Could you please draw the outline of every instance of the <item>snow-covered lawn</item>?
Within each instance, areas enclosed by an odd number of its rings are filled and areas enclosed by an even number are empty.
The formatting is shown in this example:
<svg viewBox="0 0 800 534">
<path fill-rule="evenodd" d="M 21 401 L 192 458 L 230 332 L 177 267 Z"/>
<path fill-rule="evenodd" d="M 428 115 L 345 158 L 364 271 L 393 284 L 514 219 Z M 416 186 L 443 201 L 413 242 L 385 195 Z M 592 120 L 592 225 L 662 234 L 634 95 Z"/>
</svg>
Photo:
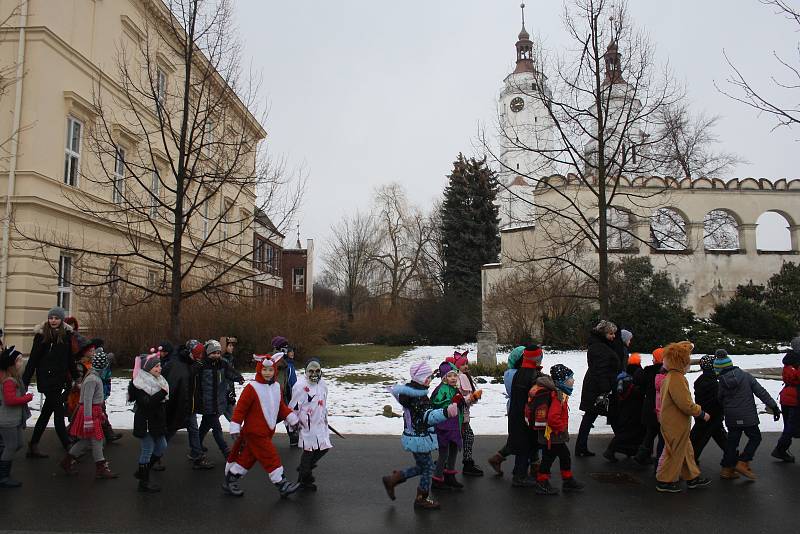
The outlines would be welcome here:
<svg viewBox="0 0 800 534">
<path fill-rule="evenodd" d="M 395 413 L 402 413 L 401 407 L 386 390 L 390 384 L 408 381 L 409 364 L 420 359 L 429 359 L 432 368 L 436 368 L 440 362 L 453 353 L 454 347 L 445 346 L 415 347 L 395 359 L 379 362 L 353 364 L 326 370 L 324 375 L 329 387 L 329 423 L 340 432 L 351 434 L 400 434 L 402 430 L 402 418 L 386 418 L 382 414 L 384 405 L 390 405 Z M 487 377 L 487 383 L 479 385 L 483 390 L 483 398 L 472 409 L 472 427 L 477 435 L 506 434 L 507 427 L 505 388 L 503 384 L 491 384 L 491 379 Z M 575 372 L 576 382 L 574 394 L 570 399 L 570 431 L 576 433 L 582 413 L 578 408 L 583 377 L 587 368 L 585 351 L 546 351 L 544 359 L 545 372 L 555 363 L 562 363 Z M 113 379 L 112 392 L 106 407 L 113 426 L 120 429 L 130 429 L 134 423 L 130 405 L 125 402 L 128 379 Z M 734 363 L 744 369 L 771 367 L 781 367 L 782 354 L 732 356 Z M 782 422 L 774 422 L 771 415 L 763 414 L 761 418 L 761 431 L 782 431 Z M 776 400 L 783 383 L 775 380 L 761 380 L 762 384 Z M 33 413 L 29 426 L 35 422 L 42 399 L 33 387 L 34 399 L 30 405 Z M 603 417 L 595 423 L 594 433 L 611 433 Z M 691 386 L 700 372 L 691 372 L 687 376 Z M 475 346 L 459 346 L 459 349 L 470 348 L 470 358 L 475 358 Z M 366 381 L 375 383 L 359 383 L 359 375 L 370 375 Z M 508 353 L 498 353 L 498 362 L 505 362 Z M 643 354 L 643 365 L 651 364 L 651 356 Z M 760 412 L 765 408 L 756 398 Z M 223 428 L 227 430 L 227 422 L 223 420 Z M 246 375 L 247 380 L 252 379 L 252 374 Z"/>
</svg>

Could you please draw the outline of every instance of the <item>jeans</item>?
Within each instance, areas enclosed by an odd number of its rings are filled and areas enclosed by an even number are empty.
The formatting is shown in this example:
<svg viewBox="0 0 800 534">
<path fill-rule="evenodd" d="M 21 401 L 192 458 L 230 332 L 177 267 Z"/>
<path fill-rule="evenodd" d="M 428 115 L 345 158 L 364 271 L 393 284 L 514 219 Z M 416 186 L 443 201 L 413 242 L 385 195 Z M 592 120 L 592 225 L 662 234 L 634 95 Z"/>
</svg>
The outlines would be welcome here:
<svg viewBox="0 0 800 534">
<path fill-rule="evenodd" d="M 588 437 L 591 429 L 595 421 L 599 415 L 599 413 L 593 409 L 588 410 L 590 411 L 585 411 L 581 421 L 575 447 L 576 452 L 586 450 L 588 449 Z"/>
<path fill-rule="evenodd" d="M 726 448 L 727 438 L 727 433 L 724 427 L 722 416 L 715 416 L 710 421 L 706 422 L 701 419 L 696 419 L 694 425 L 691 430 L 690 439 L 694 450 L 695 460 L 698 461 L 703 450 L 712 437 L 715 442 L 724 453 Z"/>
<path fill-rule="evenodd" d="M 167 447 L 167 441 L 164 435 L 156 437 L 149 433 L 145 437 L 140 440 L 141 449 L 138 463 L 141 465 L 149 464 L 153 456 L 160 458 L 164 453 Z"/>
<path fill-rule="evenodd" d="M 418 486 L 419 489 L 427 493 L 430 489 L 434 465 L 430 452 L 425 453 L 411 453 L 413 454 L 416 465 L 402 470 L 405 480 L 416 476 L 420 476 L 420 480 Z"/>
<path fill-rule="evenodd" d="M 190 457 L 194 460 L 199 459 L 203 454 L 197 422 L 197 418 L 195 414 L 191 414 L 187 416 L 186 421 L 185 420 L 190 451 Z M 173 438 L 177 431 L 170 431 L 166 437 L 168 442 Z"/>
<path fill-rule="evenodd" d="M 798 407 L 785 405 L 781 406 L 784 425 L 783 431 L 776 445 L 776 449 L 783 452 L 787 451 L 791 444 L 795 428 L 797 413 Z"/>
<path fill-rule="evenodd" d="M 54 423 L 55 429 L 64 449 L 68 449 L 70 442 L 65 425 L 65 415 L 63 395 L 61 391 L 52 391 L 44 393 L 44 403 L 34 428 L 30 443 L 33 445 L 38 444 L 43 434 L 50 419 L 51 415 L 54 416 Z"/>
<path fill-rule="evenodd" d="M 722 467 L 735 467 L 737 461 L 748 462 L 752 460 L 759 445 L 762 439 L 758 425 L 744 427 L 736 426 L 728 428 L 728 437 L 726 449 L 721 463 Z M 744 434 L 748 439 L 743 451 L 737 456 L 737 451 L 742 434 Z"/>
<path fill-rule="evenodd" d="M 565 442 L 564 443 L 553 444 L 548 448 L 544 448 L 542 461 L 540 465 L 538 473 L 544 478 L 549 478 L 551 468 L 557 457 L 559 460 L 559 467 L 562 474 L 562 478 L 571 478 L 571 458 L 569 450 Z"/>
<path fill-rule="evenodd" d="M 209 415 L 203 414 L 200 425 L 198 430 L 199 434 L 199 439 L 201 446 L 204 439 L 209 430 L 211 430 L 215 441 L 223 455 L 227 458 L 230 451 L 230 448 L 226 440 L 220 424 L 219 415 Z"/>
</svg>

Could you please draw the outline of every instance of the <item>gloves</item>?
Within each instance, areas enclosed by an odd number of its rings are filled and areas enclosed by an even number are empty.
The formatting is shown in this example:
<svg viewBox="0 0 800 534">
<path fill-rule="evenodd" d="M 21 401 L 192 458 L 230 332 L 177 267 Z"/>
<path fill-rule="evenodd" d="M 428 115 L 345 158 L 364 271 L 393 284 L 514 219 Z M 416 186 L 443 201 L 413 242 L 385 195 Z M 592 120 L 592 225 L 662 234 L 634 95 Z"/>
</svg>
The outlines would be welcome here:
<svg viewBox="0 0 800 534">
<path fill-rule="evenodd" d="M 774 421 L 778 422 L 781 416 L 781 412 L 778 406 L 775 406 L 773 409 L 773 417 Z"/>
<path fill-rule="evenodd" d="M 459 407 L 457 403 L 453 402 L 446 409 L 447 416 L 450 418 L 458 416 L 459 411 Z"/>
<path fill-rule="evenodd" d="M 481 399 L 482 395 L 482 390 L 478 390 L 474 391 L 469 397 L 469 399 L 470 403 L 474 403 Z"/>
<path fill-rule="evenodd" d="M 456 404 L 460 407 L 464 406 L 466 402 L 465 398 L 459 393 L 458 393 L 452 398 L 452 403 Z"/>
<path fill-rule="evenodd" d="M 32 393 L 28 393 L 23 396 L 24 401 L 27 403 L 31 402 L 33 399 L 33 395 Z"/>
</svg>

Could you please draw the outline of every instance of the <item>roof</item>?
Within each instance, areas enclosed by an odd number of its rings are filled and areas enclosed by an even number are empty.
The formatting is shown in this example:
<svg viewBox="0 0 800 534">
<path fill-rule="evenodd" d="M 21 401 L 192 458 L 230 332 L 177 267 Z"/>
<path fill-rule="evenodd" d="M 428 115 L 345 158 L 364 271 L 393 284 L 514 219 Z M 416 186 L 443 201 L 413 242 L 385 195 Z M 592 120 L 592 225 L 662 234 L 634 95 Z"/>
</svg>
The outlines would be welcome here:
<svg viewBox="0 0 800 534">
<path fill-rule="evenodd" d="M 254 216 L 254 220 L 267 228 L 282 238 L 286 236 L 280 232 L 274 224 L 266 213 L 261 209 L 257 208 Z"/>
</svg>

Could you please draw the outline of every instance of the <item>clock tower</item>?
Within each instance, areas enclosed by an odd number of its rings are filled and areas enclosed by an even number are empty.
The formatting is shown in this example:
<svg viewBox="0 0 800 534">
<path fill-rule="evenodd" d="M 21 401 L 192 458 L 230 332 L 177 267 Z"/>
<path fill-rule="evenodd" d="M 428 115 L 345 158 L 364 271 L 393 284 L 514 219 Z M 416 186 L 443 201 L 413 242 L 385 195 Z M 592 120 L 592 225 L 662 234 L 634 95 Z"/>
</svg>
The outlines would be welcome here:
<svg viewBox="0 0 800 534">
<path fill-rule="evenodd" d="M 533 196 L 535 185 L 540 178 L 551 175 L 554 171 L 553 164 L 540 153 L 553 148 L 553 123 L 542 100 L 550 96 L 546 78 L 539 70 L 534 59 L 534 46 L 526 29 L 525 30 L 524 3 L 520 5 L 522 12 L 522 27 L 516 43 L 516 67 L 505 79 L 498 103 L 499 131 L 498 145 L 500 164 L 499 178 L 503 186 L 499 195 L 501 204 L 501 228 L 530 226 L 534 224 Z"/>
</svg>

